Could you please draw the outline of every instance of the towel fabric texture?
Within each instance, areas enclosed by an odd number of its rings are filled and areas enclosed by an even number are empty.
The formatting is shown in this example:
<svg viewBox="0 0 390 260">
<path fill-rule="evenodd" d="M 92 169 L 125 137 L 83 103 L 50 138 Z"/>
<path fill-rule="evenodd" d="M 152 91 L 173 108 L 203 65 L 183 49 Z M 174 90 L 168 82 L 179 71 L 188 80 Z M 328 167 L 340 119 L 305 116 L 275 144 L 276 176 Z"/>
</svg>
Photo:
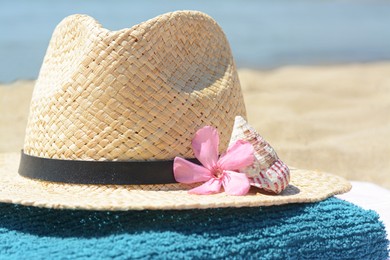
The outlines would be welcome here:
<svg viewBox="0 0 390 260">
<path fill-rule="evenodd" d="M 88 259 L 134 259 L 167 258 L 171 259 L 192 258 L 235 258 L 276 259 L 386 259 L 388 255 L 388 242 L 384 227 L 375 212 L 362 209 L 348 202 L 335 198 L 331 198 L 321 202 L 308 204 L 294 204 L 266 207 L 207 209 L 175 211 L 145 211 L 111 212 L 58 210 L 20 206 L 11 204 L 0 204 L 0 259 Z"/>
<path fill-rule="evenodd" d="M 387 232 L 387 239 L 390 239 L 390 190 L 386 189 L 375 184 L 369 182 L 351 181 L 352 188 L 349 192 L 342 194 L 336 196 L 336 197 L 350 202 L 361 207 L 362 208 L 368 210 L 373 210 L 378 213 L 380 222 L 381 220 L 384 224 Z"/>
</svg>

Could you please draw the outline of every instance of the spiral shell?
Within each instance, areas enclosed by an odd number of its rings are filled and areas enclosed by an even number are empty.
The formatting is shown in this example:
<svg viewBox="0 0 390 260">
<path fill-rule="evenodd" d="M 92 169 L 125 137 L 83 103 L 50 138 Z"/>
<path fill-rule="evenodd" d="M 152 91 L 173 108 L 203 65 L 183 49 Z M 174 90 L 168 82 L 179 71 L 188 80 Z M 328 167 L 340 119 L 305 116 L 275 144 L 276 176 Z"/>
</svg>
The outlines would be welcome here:
<svg viewBox="0 0 390 260">
<path fill-rule="evenodd" d="M 279 159 L 274 149 L 259 135 L 255 129 L 246 122 L 244 118 L 240 116 L 236 116 L 234 125 L 230 141 L 229 146 L 239 140 L 247 141 L 253 145 L 255 151 L 254 155 L 256 159 L 252 165 L 240 170 L 248 176 L 251 185 L 265 190 L 266 191 L 278 194 L 284 190 L 288 186 L 290 178 L 290 172 L 288 166 Z"/>
</svg>

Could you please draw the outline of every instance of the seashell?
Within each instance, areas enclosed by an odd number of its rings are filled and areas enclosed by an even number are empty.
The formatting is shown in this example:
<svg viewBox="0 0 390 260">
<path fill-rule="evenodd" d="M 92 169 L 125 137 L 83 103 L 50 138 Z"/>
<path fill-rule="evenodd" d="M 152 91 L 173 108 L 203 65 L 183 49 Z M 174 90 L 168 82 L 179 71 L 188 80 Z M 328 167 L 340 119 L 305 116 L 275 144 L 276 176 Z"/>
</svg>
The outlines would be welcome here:
<svg viewBox="0 0 390 260">
<path fill-rule="evenodd" d="M 246 122 L 244 118 L 240 116 L 236 116 L 229 146 L 239 140 L 243 140 L 252 144 L 255 151 L 254 155 L 255 159 L 254 163 L 250 166 L 239 170 L 247 175 L 251 185 L 265 190 L 271 192 L 278 194 L 284 190 L 288 186 L 290 178 L 290 172 L 288 166 L 279 159 L 275 151 L 255 129 Z"/>
</svg>

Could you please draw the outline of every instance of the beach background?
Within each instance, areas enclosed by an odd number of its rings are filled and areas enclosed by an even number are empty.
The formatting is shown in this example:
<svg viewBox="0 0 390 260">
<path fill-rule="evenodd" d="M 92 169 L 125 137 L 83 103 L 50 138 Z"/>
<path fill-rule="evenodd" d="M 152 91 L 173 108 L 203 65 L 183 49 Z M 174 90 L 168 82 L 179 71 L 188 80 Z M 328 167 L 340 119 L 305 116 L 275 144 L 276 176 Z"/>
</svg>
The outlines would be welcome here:
<svg viewBox="0 0 390 260">
<path fill-rule="evenodd" d="M 0 152 L 19 152 L 23 145 L 24 133 L 34 81 L 37 77 L 52 32 L 57 24 L 69 14 L 82 13 L 92 16 L 109 29 L 114 30 L 128 27 L 166 12 L 187 9 L 203 11 L 212 16 L 224 30 L 231 45 L 236 62 L 247 108 L 249 121 L 277 151 L 282 160 L 292 166 L 330 172 L 352 180 L 371 181 L 390 190 L 390 2 L 381 0 L 361 1 L 332 0 L 326 1 L 292 0 L 262 1 L 156 1 L 85 1 L 81 2 L 40 0 L 34 1 L 0 1 Z"/>
</svg>

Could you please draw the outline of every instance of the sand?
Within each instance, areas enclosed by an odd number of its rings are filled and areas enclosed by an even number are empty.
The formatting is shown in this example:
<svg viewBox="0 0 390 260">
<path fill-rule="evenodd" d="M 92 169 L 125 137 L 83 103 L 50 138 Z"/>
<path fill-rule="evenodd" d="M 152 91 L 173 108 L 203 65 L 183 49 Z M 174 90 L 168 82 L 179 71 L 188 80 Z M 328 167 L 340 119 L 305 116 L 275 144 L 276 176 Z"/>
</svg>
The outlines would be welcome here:
<svg viewBox="0 0 390 260">
<path fill-rule="evenodd" d="M 307 67 L 290 66 L 267 71 L 240 69 L 239 73 L 247 108 L 249 121 L 277 151 L 282 160 L 292 166 L 329 172 L 345 177 L 350 180 L 370 181 L 390 190 L 390 63 L 373 63 L 369 64 L 361 64 Z M 33 87 L 34 81 L 20 81 L 7 85 L 0 85 L 0 152 L 18 151 L 22 148 L 29 103 Z"/>
</svg>

